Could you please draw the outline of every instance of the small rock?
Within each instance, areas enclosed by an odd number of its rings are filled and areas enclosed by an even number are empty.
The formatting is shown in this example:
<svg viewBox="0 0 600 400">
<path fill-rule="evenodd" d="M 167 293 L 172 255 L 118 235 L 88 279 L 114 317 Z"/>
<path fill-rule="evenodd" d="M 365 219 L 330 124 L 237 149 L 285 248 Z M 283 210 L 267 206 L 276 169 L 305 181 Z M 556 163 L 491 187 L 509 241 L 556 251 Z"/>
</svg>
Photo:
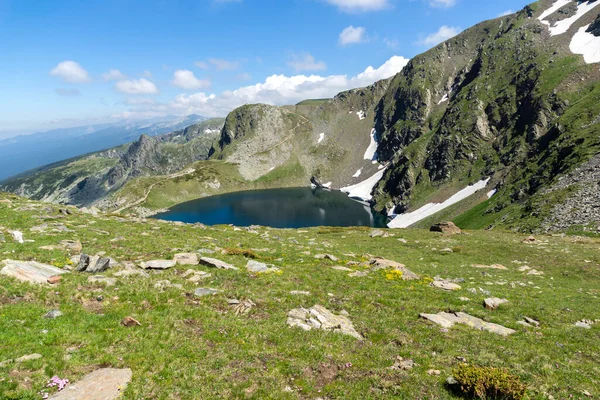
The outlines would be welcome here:
<svg viewBox="0 0 600 400">
<path fill-rule="evenodd" d="M 20 231 L 14 230 L 16 231 L 9 231 L 9 232 L 12 236 L 14 241 L 19 242 L 17 243 L 23 244 L 24 242 L 23 233 Z"/>
<path fill-rule="evenodd" d="M 500 264 L 485 265 L 479 264 L 473 264 L 472 266 L 476 268 L 486 269 L 490 269 L 507 270 L 508 268 Z"/>
<path fill-rule="evenodd" d="M 526 322 L 537 327 L 541 326 L 540 325 L 540 323 L 536 320 L 533 319 L 526 316 L 525 315 L 524 319 Z"/>
<path fill-rule="evenodd" d="M 372 238 L 378 237 L 382 237 L 385 238 L 389 237 L 389 233 L 385 232 L 382 230 L 375 230 L 371 232 L 369 236 Z"/>
<path fill-rule="evenodd" d="M 81 253 L 82 249 L 82 245 L 80 241 L 76 240 L 62 240 L 59 245 L 64 249 L 72 253 Z"/>
<path fill-rule="evenodd" d="M 127 316 L 121 321 L 121 325 L 128 327 L 141 326 L 141 323 L 135 319 L 129 316 Z"/>
<path fill-rule="evenodd" d="M 390 369 L 395 370 L 409 370 L 413 368 L 415 364 L 413 360 L 411 359 L 406 359 L 406 360 L 401 357 L 397 356 L 395 363 L 390 367 Z"/>
<path fill-rule="evenodd" d="M 57 310 L 51 310 L 44 315 L 44 318 L 51 319 L 55 319 L 63 315 L 63 314 L 61 311 Z"/>
<path fill-rule="evenodd" d="M 460 290 L 461 286 L 457 284 L 447 281 L 435 281 L 431 283 L 431 286 L 445 290 L 452 291 Z"/>
<path fill-rule="evenodd" d="M 197 265 L 199 264 L 198 255 L 195 253 L 179 253 L 174 255 L 174 261 L 179 265 Z"/>
<path fill-rule="evenodd" d="M 68 386 L 63 390 L 51 396 L 49 400 L 77 400 L 81 399 L 90 400 L 115 400 L 122 397 L 124 391 L 128 385 L 132 378 L 132 369 L 125 369 L 103 368 L 90 373 L 74 384 Z"/>
<path fill-rule="evenodd" d="M 522 243 L 529 244 L 536 244 L 538 243 L 537 239 L 533 236 L 530 236 L 522 240 Z"/>
<path fill-rule="evenodd" d="M 335 270 L 342 271 L 351 272 L 355 271 L 350 268 L 341 266 L 332 266 L 331 268 Z"/>
<path fill-rule="evenodd" d="M 317 259 L 326 259 L 336 262 L 334 261 L 339 261 L 339 258 L 333 255 L 329 254 L 318 254 L 314 256 Z"/>
<path fill-rule="evenodd" d="M 266 273 L 270 272 L 279 271 L 279 268 L 271 266 L 272 267 L 266 266 L 268 265 L 254 260 L 249 260 L 247 263 L 246 267 L 248 271 L 256 273 Z"/>
<path fill-rule="evenodd" d="M 219 269 L 223 269 L 238 270 L 238 268 L 232 265 L 217 259 L 213 258 L 205 257 L 201 257 L 200 260 L 200 264 L 206 265 L 210 267 L 218 268 Z"/>
<path fill-rule="evenodd" d="M 52 275 L 54 276 L 50 276 L 47 280 L 47 283 L 52 284 L 56 284 L 60 282 L 62 278 L 60 275 Z"/>
<path fill-rule="evenodd" d="M 441 371 L 439 370 L 431 369 L 430 368 L 427 372 L 428 375 L 437 376 L 441 375 Z"/>
<path fill-rule="evenodd" d="M 586 329 L 590 329 L 594 322 L 590 320 L 584 319 L 585 320 L 577 321 L 575 324 L 576 327 L 578 327 Z"/>
<path fill-rule="evenodd" d="M 12 260 L 5 260 L 1 262 L 5 265 L 0 271 L 0 274 L 12 277 L 22 281 L 38 284 L 43 284 L 47 283 L 48 279 L 53 276 L 68 273 L 68 272 L 50 265 L 48 265 L 32 261 L 25 262 Z"/>
<path fill-rule="evenodd" d="M 85 270 L 85 272 L 90 273 L 99 273 L 104 272 L 109 269 L 110 265 L 110 259 L 108 258 L 98 258 L 98 260 L 92 265 L 91 263 Z"/>
<path fill-rule="evenodd" d="M 509 300 L 492 297 L 494 298 L 486 298 L 484 301 L 484 307 L 490 310 L 495 310 L 502 304 L 508 303 L 508 301 Z"/>
<path fill-rule="evenodd" d="M 450 328 L 456 324 L 463 324 L 478 330 L 487 331 L 503 336 L 507 336 L 516 332 L 514 330 L 498 324 L 491 323 L 462 312 L 450 313 L 444 312 L 440 312 L 436 314 L 421 314 L 419 316 L 445 328 Z"/>
<path fill-rule="evenodd" d="M 119 277 L 124 277 L 139 276 L 147 278 L 150 276 L 145 272 L 141 270 L 137 269 L 125 269 L 115 273 L 114 276 Z"/>
<path fill-rule="evenodd" d="M 210 295 L 214 295 L 220 292 L 218 290 L 210 288 L 197 288 L 194 292 L 194 296 L 199 297 L 207 296 Z"/>
<path fill-rule="evenodd" d="M 152 261 L 142 262 L 141 265 L 140 265 L 142 269 L 149 269 L 164 270 L 172 268 L 176 265 L 176 261 L 172 260 L 150 260 Z"/>
<path fill-rule="evenodd" d="M 295 295 L 302 295 L 309 296 L 310 294 L 310 292 L 308 291 L 292 290 L 294 291 L 290 291 L 290 294 Z"/>
<path fill-rule="evenodd" d="M 362 336 L 355 330 L 353 324 L 346 316 L 340 315 L 335 315 L 324 307 L 319 305 L 315 305 L 309 309 L 300 308 L 291 310 L 288 314 L 287 324 L 292 327 L 299 327 L 304 330 L 319 329 L 328 331 L 339 332 L 356 338 L 362 340 Z"/>
<path fill-rule="evenodd" d="M 112 286 L 116 285 L 117 281 L 117 279 L 116 278 L 108 277 L 101 275 L 94 275 L 96 276 L 91 276 L 87 278 L 88 283 L 97 283 L 102 284 L 108 286 Z"/>
<path fill-rule="evenodd" d="M 436 232 L 441 232 L 441 233 L 453 235 L 462 233 L 462 231 L 452 222 L 442 222 L 432 226 L 429 231 Z"/>
</svg>

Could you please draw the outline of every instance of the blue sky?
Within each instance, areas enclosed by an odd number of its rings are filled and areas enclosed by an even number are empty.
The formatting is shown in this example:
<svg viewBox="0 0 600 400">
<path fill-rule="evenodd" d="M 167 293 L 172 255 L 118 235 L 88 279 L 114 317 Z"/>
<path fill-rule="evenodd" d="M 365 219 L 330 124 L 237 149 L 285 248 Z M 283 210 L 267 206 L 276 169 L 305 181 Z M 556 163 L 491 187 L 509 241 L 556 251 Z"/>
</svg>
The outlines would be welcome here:
<svg viewBox="0 0 600 400">
<path fill-rule="evenodd" d="M 365 85 L 394 74 L 413 56 L 426 50 L 442 40 L 483 20 L 497 17 L 506 12 L 520 10 L 529 0 L 480 1 L 474 0 L 119 0 L 0 0 L 0 132 L 40 130 L 99 122 L 119 118 L 138 118 L 170 114 L 179 115 L 197 113 L 209 116 L 223 115 L 244 102 L 293 103 L 305 98 L 330 96 L 349 87 Z"/>
</svg>

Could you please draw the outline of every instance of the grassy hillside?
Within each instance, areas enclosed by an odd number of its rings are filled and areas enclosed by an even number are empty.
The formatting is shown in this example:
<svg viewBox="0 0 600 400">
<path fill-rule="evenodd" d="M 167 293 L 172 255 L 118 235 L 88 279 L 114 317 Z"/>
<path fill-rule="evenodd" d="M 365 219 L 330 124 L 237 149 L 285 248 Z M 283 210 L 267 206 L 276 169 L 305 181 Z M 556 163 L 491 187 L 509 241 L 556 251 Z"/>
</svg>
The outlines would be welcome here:
<svg viewBox="0 0 600 400">
<path fill-rule="evenodd" d="M 472 366 L 505 368 L 526 385 L 528 398 L 579 398 L 599 396 L 600 323 L 593 324 L 590 330 L 573 325 L 583 319 L 598 320 L 597 298 L 600 275 L 600 240 L 577 237 L 537 236 L 538 244 L 522 244 L 523 236 L 500 231 L 479 231 L 451 237 L 416 229 L 389 231 L 390 236 L 370 238 L 368 228 L 315 228 L 300 230 L 255 229 L 258 234 L 225 226 L 207 227 L 101 215 L 96 218 L 70 207 L 71 216 L 59 212 L 58 206 L 37 203 L 10 195 L 0 195 L 1 247 L 6 258 L 37 261 L 67 267 L 67 251 L 39 249 L 63 240 L 81 240 L 85 254 L 104 253 L 122 263 L 172 258 L 174 253 L 202 251 L 241 268 L 237 271 L 182 265 L 161 273 L 149 271 L 149 276 L 116 277 L 116 286 L 88 282 L 89 274 L 74 272 L 65 275 L 57 286 L 35 286 L 0 275 L 0 362 L 38 352 L 43 358 L 0 367 L 0 397 L 7 399 L 38 399 L 48 380 L 55 375 L 73 382 L 101 366 L 133 369 L 133 380 L 123 394 L 123 399 L 272 398 L 276 399 L 335 398 L 357 399 L 372 398 L 456 398 L 444 382 L 463 361 Z M 298 307 L 311 307 L 317 303 L 337 314 L 346 311 L 363 341 L 338 333 L 287 327 L 287 312 Z M 459 311 L 517 330 L 506 338 L 460 325 L 445 330 L 419 317 L 420 312 Z M 330 267 L 343 264 L 353 271 L 369 271 L 364 266 L 352 264 L 369 260 L 374 255 L 401 262 L 420 277 L 417 281 L 399 281 L 383 269 L 356 278 Z M 281 268 L 278 274 L 254 274 L 245 270 L 246 254 Z M 446 291 L 429 286 L 436 276 L 464 279 L 461 291 Z M 208 271 L 212 276 L 196 285 L 183 276 L 187 269 Z M 235 298 L 255 303 L 248 313 L 237 315 L 228 301 Z M 494 311 L 485 310 L 481 301 L 490 295 L 510 300 Z M 210 287 L 221 291 L 212 297 L 193 297 L 197 287 Z M 391 369 L 398 357 L 415 362 L 411 370 Z M 24 232 L 25 244 L 13 242 L 8 231 L 18 229 Z M 497 264 L 505 265 L 508 270 L 478 269 L 471 264 Z M 142 324 L 130 329 L 119 324 L 128 315 Z M 540 322 L 539 328 L 518 325 L 527 316 Z M 64 314 L 56 319 L 42 318 L 48 310 L 58 309 Z M 519 271 L 524 264 L 544 273 L 538 276 Z M 314 258 L 326 252 L 341 258 L 338 262 Z M 49 226 L 44 232 L 29 229 L 42 223 L 42 215 Z M 124 267 L 118 267 L 103 274 L 109 278 Z M 60 224 L 71 231 L 51 231 Z M 308 291 L 307 295 L 292 295 L 293 290 Z"/>
</svg>

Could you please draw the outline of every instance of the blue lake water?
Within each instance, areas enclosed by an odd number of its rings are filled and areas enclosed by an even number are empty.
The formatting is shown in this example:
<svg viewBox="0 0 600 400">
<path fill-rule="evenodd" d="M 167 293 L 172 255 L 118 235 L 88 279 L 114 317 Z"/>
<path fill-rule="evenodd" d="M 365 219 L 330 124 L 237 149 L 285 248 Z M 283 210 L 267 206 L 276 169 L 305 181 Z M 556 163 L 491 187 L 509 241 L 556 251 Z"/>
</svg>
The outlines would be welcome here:
<svg viewBox="0 0 600 400">
<path fill-rule="evenodd" d="M 379 214 L 374 213 L 366 206 L 349 198 L 341 192 L 307 188 L 285 188 L 237 192 L 203 198 L 180 204 L 171 208 L 168 212 L 156 215 L 155 218 L 172 221 L 179 221 L 187 223 L 202 223 L 207 225 L 228 224 L 239 226 L 259 225 L 280 228 L 297 228 L 319 226 L 358 226 L 385 227 L 386 218 Z"/>
</svg>

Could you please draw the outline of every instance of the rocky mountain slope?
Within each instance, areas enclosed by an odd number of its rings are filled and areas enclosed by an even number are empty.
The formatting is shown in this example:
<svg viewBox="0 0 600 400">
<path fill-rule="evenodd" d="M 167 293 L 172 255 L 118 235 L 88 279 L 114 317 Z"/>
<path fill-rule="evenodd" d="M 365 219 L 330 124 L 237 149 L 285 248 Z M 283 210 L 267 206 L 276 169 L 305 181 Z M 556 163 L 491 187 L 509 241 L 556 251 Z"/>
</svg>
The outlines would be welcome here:
<svg viewBox="0 0 600 400">
<path fill-rule="evenodd" d="M 207 158 L 213 143 L 217 138 L 223 123 L 223 119 L 210 119 L 167 134 L 154 137 L 143 135 L 135 142 L 104 151 L 54 164 L 20 176 L 6 182 L 1 186 L 2 190 L 10 191 L 34 199 L 83 206 L 95 205 L 105 201 L 110 194 L 118 190 L 131 180 L 144 176 L 174 174 L 193 162 Z"/>
<path fill-rule="evenodd" d="M 164 169 L 155 143 L 144 137 L 120 157 L 120 165 L 110 164 L 106 183 L 76 190 L 82 197 L 118 211 L 131 202 L 151 208 L 164 207 L 186 200 L 232 190 L 306 185 L 313 175 L 326 185 L 364 201 L 391 218 L 390 226 L 403 227 L 442 217 L 472 228 L 503 226 L 518 229 L 567 229 L 577 224 L 578 229 L 596 229 L 600 222 L 597 213 L 583 213 L 570 221 L 571 212 L 557 212 L 564 204 L 570 209 L 578 208 L 578 198 L 600 198 L 597 186 L 582 187 L 577 181 L 565 188 L 556 182 L 596 156 L 600 151 L 600 115 L 597 106 L 600 95 L 600 1 L 541 0 L 514 14 L 481 23 L 413 59 L 398 75 L 368 87 L 344 92 L 332 99 L 307 101 L 294 106 L 246 105 L 230 113 L 208 154 L 210 161 L 183 165 L 203 158 L 190 156 L 196 149 L 186 145 L 190 155 Z M 10 182 L 5 188 L 26 195 L 57 201 L 56 188 L 43 191 L 30 182 L 26 185 Z M 100 191 L 96 188 L 120 184 L 118 191 Z M 184 168 L 193 172 L 157 177 Z M 600 200 L 593 200 L 584 207 L 598 209 Z M 62 201 L 84 204 L 69 196 Z M 149 175 L 155 178 L 130 179 Z"/>
</svg>

